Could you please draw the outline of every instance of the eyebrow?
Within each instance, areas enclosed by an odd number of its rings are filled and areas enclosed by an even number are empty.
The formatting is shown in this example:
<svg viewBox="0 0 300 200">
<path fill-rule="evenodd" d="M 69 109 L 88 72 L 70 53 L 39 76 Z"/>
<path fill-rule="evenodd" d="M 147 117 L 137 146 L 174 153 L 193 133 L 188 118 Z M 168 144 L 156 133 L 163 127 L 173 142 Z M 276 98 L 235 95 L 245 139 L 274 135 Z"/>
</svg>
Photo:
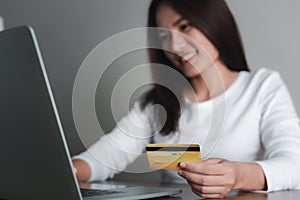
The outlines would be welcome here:
<svg viewBox="0 0 300 200">
<path fill-rule="evenodd" d="M 180 18 L 173 23 L 172 26 L 179 26 L 177 25 L 181 23 L 179 22 L 183 22 L 182 21 L 187 19 L 183 17 L 182 17 Z M 166 31 L 163 30 L 158 30 L 158 33 L 162 33 Z"/>
</svg>

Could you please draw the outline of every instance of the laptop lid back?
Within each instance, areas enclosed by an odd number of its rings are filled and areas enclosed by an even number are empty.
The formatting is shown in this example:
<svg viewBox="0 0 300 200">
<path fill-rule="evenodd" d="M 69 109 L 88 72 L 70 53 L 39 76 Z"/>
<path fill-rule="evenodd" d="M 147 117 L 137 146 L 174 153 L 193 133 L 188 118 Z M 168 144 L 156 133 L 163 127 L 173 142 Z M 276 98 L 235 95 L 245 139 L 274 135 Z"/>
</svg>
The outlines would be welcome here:
<svg viewBox="0 0 300 200">
<path fill-rule="evenodd" d="M 34 34 L 31 28 L 25 27 L 19 27 L 13 29 L 0 32 L 0 119 L 1 123 L 0 128 L 0 199 L 81 199 L 79 192 L 77 183 L 71 169 L 71 162 L 63 132 L 54 101 L 53 97 Z"/>
</svg>

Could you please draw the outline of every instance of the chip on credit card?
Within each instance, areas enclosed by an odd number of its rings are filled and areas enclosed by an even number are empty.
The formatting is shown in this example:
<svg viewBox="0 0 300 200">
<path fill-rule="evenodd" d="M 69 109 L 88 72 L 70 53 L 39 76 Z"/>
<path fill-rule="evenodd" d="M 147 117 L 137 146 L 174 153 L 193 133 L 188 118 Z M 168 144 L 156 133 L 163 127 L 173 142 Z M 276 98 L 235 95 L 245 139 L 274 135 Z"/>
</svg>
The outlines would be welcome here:
<svg viewBox="0 0 300 200">
<path fill-rule="evenodd" d="M 189 162 L 200 163 L 202 162 L 201 157 L 200 148 L 199 144 L 147 144 L 146 146 L 146 150 L 150 168 L 153 169 L 177 170 L 179 170 L 180 169 L 179 164 L 181 162 Z"/>
</svg>

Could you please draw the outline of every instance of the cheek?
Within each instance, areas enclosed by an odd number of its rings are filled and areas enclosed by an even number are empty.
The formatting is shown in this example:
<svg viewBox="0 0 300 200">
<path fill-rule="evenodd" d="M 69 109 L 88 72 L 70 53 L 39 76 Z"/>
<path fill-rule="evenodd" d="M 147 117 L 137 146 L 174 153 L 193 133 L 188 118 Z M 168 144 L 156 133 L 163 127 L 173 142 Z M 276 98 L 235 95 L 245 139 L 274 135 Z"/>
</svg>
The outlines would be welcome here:
<svg viewBox="0 0 300 200">
<path fill-rule="evenodd" d="M 201 51 L 204 56 L 207 57 L 212 58 L 210 59 L 215 60 L 217 57 L 218 59 L 219 53 L 212 43 L 210 43 L 207 39 L 206 41 L 202 41 L 201 45 L 201 49 L 198 51 Z"/>
<path fill-rule="evenodd" d="M 205 52 L 207 55 L 208 56 L 213 60 L 215 60 L 217 57 L 218 59 L 219 53 L 215 47 L 208 41 L 208 42 L 203 45 Z"/>
<path fill-rule="evenodd" d="M 215 49 L 212 49 L 205 47 L 205 49 L 200 50 L 203 51 L 199 53 L 201 53 L 201 57 L 200 61 L 201 60 L 204 62 L 208 62 L 210 63 L 216 61 L 219 56 L 219 55 L 218 51 L 215 51 Z"/>
<path fill-rule="evenodd" d="M 174 64 L 176 63 L 174 63 L 175 61 L 175 55 L 172 53 L 168 51 L 164 51 L 164 55 Z"/>
<path fill-rule="evenodd" d="M 204 54 L 204 57 L 211 57 L 214 61 L 215 59 L 215 58 L 219 56 L 219 52 L 218 51 L 215 47 L 204 34 L 195 29 L 195 30 L 192 31 L 190 37 L 194 39 L 194 43 L 195 41 L 197 43 L 196 47 L 203 56 Z"/>
</svg>

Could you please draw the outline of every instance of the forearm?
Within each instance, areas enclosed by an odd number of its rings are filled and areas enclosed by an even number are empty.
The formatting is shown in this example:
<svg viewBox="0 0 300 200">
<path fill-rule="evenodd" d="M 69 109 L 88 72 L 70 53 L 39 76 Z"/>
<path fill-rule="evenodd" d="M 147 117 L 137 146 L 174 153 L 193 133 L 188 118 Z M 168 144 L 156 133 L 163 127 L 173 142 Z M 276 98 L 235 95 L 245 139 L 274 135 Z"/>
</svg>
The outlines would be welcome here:
<svg viewBox="0 0 300 200">
<path fill-rule="evenodd" d="M 233 189 L 244 190 L 267 190 L 267 188 L 266 179 L 263 171 L 260 165 L 256 163 L 244 163 L 238 162 L 240 163 L 237 163 L 239 175 L 238 178 L 237 183 Z"/>
<path fill-rule="evenodd" d="M 85 161 L 78 159 L 74 159 L 73 161 L 72 159 L 73 165 L 73 166 L 75 169 L 77 180 L 80 182 L 84 182 L 90 179 L 91 175 L 91 170 L 89 166 Z"/>
</svg>

